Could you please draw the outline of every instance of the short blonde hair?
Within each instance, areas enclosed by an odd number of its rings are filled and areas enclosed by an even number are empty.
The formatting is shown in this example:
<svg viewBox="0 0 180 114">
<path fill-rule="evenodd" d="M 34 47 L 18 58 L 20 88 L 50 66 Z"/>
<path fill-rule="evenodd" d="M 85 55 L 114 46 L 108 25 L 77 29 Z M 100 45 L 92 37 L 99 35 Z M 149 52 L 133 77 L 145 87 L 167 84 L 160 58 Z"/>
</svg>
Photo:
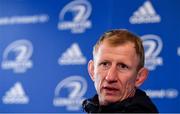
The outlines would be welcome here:
<svg viewBox="0 0 180 114">
<path fill-rule="evenodd" d="M 138 70 L 143 67 L 144 67 L 144 60 L 145 62 L 144 57 L 145 59 L 144 54 L 144 48 L 142 44 L 142 40 L 138 36 L 133 33 L 128 31 L 129 30 L 123 29 L 114 29 L 116 30 L 112 30 L 104 33 L 99 39 L 94 46 L 93 51 L 93 56 L 94 58 L 96 54 L 99 48 L 99 47 L 105 39 L 107 40 L 110 45 L 115 46 L 121 45 L 129 42 L 133 43 L 135 46 L 136 53 L 139 58 L 140 62 L 139 60 L 138 69 L 137 67 Z"/>
</svg>

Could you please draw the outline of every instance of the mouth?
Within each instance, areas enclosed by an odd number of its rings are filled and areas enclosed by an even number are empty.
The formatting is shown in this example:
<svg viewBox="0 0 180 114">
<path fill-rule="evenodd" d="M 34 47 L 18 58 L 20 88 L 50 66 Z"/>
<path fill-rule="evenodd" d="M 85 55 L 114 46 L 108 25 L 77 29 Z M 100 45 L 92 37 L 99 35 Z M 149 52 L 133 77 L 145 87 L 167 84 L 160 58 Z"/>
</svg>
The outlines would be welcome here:
<svg viewBox="0 0 180 114">
<path fill-rule="evenodd" d="M 113 95 L 117 93 L 117 92 L 120 90 L 114 87 L 108 86 L 103 86 L 102 88 L 105 92 L 105 93 L 109 95 Z"/>
</svg>

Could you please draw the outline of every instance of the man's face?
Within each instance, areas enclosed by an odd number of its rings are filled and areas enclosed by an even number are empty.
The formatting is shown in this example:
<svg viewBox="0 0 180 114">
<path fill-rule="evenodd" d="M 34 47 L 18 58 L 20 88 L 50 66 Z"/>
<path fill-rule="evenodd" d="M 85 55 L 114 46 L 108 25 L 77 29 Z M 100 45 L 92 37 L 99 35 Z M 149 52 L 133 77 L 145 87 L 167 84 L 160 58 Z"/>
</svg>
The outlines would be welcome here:
<svg viewBox="0 0 180 114">
<path fill-rule="evenodd" d="M 109 45 L 105 40 L 102 45 L 100 45 L 98 50 L 93 61 L 89 64 L 90 70 L 89 70 L 91 77 L 94 82 L 95 87 L 97 92 L 99 96 L 99 101 L 101 105 L 105 105 L 126 99 L 131 93 L 132 91 L 135 87 L 138 73 L 137 68 L 139 61 L 139 59 L 137 55 L 133 44 L 129 42 L 119 46 L 113 47 Z"/>
</svg>

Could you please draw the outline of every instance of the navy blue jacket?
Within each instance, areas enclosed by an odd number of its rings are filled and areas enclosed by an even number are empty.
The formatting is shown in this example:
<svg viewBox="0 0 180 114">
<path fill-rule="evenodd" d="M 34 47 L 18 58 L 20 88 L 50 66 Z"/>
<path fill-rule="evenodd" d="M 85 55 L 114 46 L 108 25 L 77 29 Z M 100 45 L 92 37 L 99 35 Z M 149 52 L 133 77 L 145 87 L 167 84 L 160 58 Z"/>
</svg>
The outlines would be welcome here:
<svg viewBox="0 0 180 114">
<path fill-rule="evenodd" d="M 90 113 L 124 113 L 122 112 L 127 113 L 158 113 L 158 111 L 156 107 L 151 100 L 146 94 L 146 93 L 139 89 L 137 89 L 135 95 L 133 97 L 129 98 L 126 99 L 120 102 L 115 103 L 107 105 L 108 106 L 100 106 L 99 103 L 98 99 L 98 95 L 95 95 L 93 98 L 84 100 L 82 105 L 85 112 Z"/>
</svg>

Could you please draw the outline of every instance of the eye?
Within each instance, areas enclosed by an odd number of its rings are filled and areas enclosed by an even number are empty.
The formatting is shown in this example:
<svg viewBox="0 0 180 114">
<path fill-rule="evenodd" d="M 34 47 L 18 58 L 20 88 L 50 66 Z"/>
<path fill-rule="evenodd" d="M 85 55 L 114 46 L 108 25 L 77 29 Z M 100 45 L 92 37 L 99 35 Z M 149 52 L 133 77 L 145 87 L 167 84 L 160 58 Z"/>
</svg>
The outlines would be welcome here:
<svg viewBox="0 0 180 114">
<path fill-rule="evenodd" d="M 105 66 L 108 66 L 108 62 L 103 62 L 99 65 Z"/>
<path fill-rule="evenodd" d="M 110 63 L 108 62 L 101 62 L 99 65 L 102 67 L 107 69 L 110 65 Z"/>
<path fill-rule="evenodd" d="M 122 63 L 121 62 L 118 66 L 119 69 L 121 70 L 125 70 L 129 68 L 126 64 Z"/>
</svg>

